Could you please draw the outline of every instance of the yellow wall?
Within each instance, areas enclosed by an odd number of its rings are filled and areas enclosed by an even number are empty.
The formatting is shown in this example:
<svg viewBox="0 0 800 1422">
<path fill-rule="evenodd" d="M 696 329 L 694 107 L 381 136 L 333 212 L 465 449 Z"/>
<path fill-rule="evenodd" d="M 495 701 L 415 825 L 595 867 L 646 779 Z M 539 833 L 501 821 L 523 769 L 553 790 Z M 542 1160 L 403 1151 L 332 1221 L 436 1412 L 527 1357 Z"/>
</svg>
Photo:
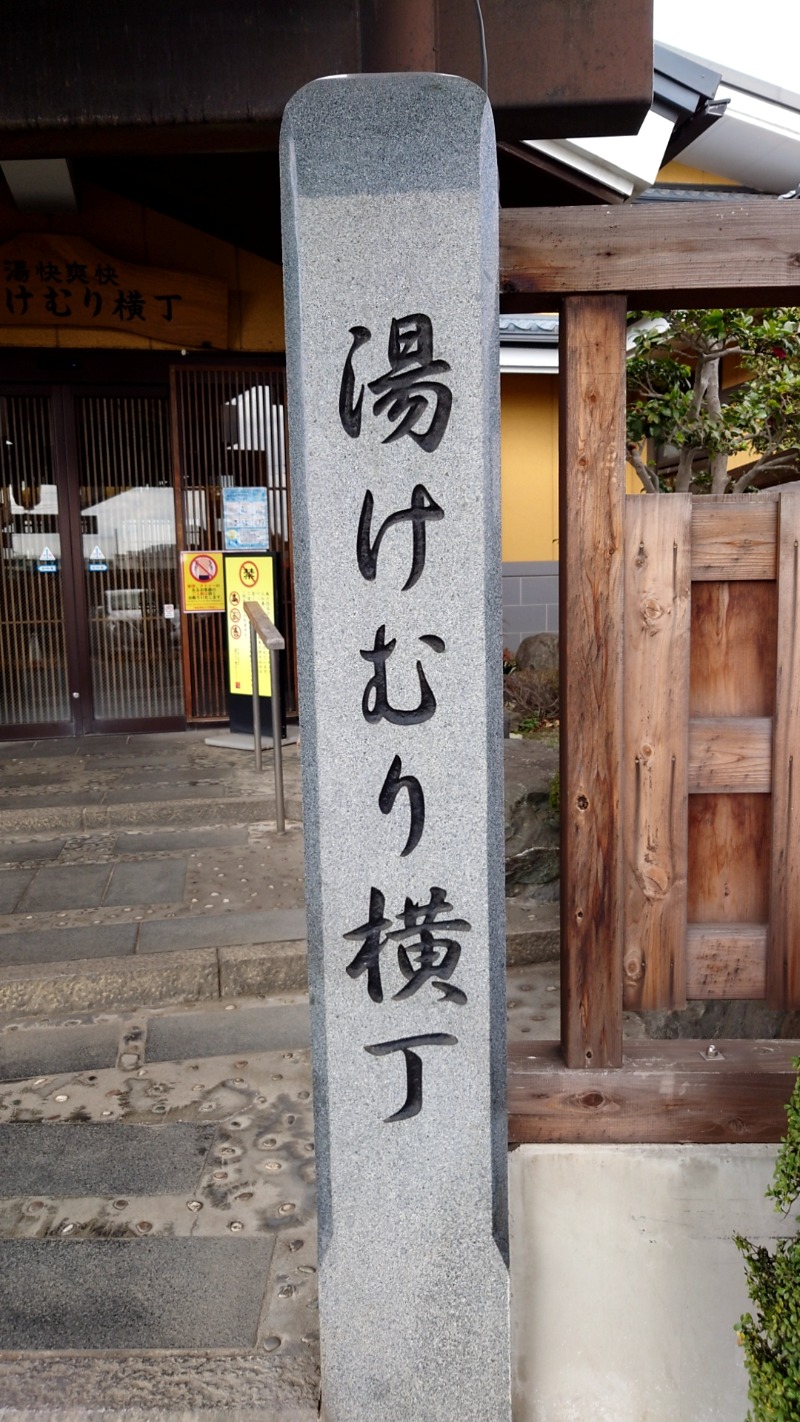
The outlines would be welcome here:
<svg viewBox="0 0 800 1422">
<path fill-rule="evenodd" d="M 502 561 L 550 561 L 558 558 L 558 436 L 557 377 L 513 374 L 501 377 Z"/>
<path fill-rule="evenodd" d="M 682 163 L 676 159 L 661 168 L 657 178 L 658 183 L 682 185 L 710 185 L 741 186 L 738 182 L 721 175 L 694 168 Z"/>
<path fill-rule="evenodd" d="M 229 293 L 228 324 L 228 350 L 235 352 L 279 352 L 285 348 L 283 317 L 282 274 L 279 265 L 107 191 L 87 185 L 81 187 L 79 212 L 55 216 L 20 212 L 7 199 L 0 198 L 0 244 L 23 232 L 57 232 L 82 236 L 110 255 L 124 261 L 219 278 L 226 283 Z M 27 328 L 0 326 L 0 346 L 49 346 L 175 349 L 155 340 L 123 331 L 61 330 L 57 327 Z"/>
</svg>

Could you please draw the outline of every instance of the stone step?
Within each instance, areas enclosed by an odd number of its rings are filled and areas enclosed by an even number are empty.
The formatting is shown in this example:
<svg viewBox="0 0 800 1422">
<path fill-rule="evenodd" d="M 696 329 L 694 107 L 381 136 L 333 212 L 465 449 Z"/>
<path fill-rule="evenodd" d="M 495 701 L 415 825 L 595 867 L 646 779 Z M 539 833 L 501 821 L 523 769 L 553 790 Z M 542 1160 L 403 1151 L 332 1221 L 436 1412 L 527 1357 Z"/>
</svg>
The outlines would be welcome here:
<svg viewBox="0 0 800 1422">
<path fill-rule="evenodd" d="M 139 1419 L 143 1422 L 232 1422 L 315 1422 L 318 1402 L 315 1224 L 309 1054 L 284 1031 L 284 1050 L 249 1051 L 256 1023 L 231 1033 L 238 1014 L 219 1009 L 216 1037 L 205 1042 L 226 1054 L 140 1067 L 107 1058 L 88 1064 L 85 1045 L 70 1062 L 70 1034 L 117 1033 L 116 1049 L 125 1045 L 123 1024 L 94 1022 L 71 1028 L 33 1029 L 43 1062 L 48 1055 L 42 1034 L 47 1029 L 62 1055 L 49 1053 L 50 1072 L 0 1088 L 0 1394 L 4 1419 Z M 293 1004 L 279 1005 L 284 1029 Z"/>
<path fill-rule="evenodd" d="M 0 934 L 0 1016 L 31 1016 L 165 1005 L 305 991 L 307 983 L 307 951 L 304 910 L 274 910 L 148 920 L 140 924 L 125 923 Z M 557 960 L 559 952 L 558 905 L 507 901 L 507 966 L 515 967 Z"/>
<path fill-rule="evenodd" d="M 171 796 L 159 797 L 155 792 L 159 787 L 143 789 L 140 796 L 119 801 L 104 799 L 88 804 L 85 794 L 32 797 L 5 797 L 2 804 L 2 824 L 4 836 L 47 833 L 58 834 L 116 830 L 121 831 L 144 827 L 150 830 L 176 828 L 219 826 L 247 826 L 255 821 L 274 822 L 276 817 L 275 798 L 267 793 L 245 797 L 198 795 L 182 798 Z M 289 823 L 300 823 L 302 819 L 302 804 L 297 795 L 286 797 L 285 816 Z"/>
</svg>

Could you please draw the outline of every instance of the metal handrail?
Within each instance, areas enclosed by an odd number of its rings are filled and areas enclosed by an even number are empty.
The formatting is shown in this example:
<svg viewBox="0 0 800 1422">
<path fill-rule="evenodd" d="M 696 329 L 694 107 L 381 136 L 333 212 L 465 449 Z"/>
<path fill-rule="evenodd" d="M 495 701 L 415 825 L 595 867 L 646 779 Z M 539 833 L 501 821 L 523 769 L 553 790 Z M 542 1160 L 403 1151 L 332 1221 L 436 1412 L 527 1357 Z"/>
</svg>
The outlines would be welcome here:
<svg viewBox="0 0 800 1422">
<path fill-rule="evenodd" d="M 258 639 L 262 641 L 270 656 L 272 716 L 276 800 L 276 820 L 277 832 L 282 835 L 285 831 L 285 819 L 281 731 L 281 691 L 278 653 L 285 649 L 285 640 L 261 606 L 256 601 L 248 600 L 243 603 L 243 609 L 250 623 L 250 640 L 253 695 L 253 730 L 256 771 L 260 773 L 262 769 L 261 725 L 258 674 Z"/>
</svg>

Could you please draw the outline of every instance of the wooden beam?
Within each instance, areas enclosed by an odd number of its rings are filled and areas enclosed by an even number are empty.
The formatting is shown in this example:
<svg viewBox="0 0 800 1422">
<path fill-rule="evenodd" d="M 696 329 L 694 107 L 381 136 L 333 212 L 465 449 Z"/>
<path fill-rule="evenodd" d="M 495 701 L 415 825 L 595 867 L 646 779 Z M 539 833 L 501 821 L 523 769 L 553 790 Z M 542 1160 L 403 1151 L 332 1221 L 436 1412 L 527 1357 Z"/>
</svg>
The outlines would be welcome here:
<svg viewBox="0 0 800 1422">
<path fill-rule="evenodd" d="M 624 586 L 623 549 L 625 482 L 625 300 L 620 297 L 574 297 L 565 301 L 562 325 L 560 400 L 560 628 L 561 664 L 562 1042 L 569 1067 L 594 1068 L 620 1065 L 622 1058 L 622 863 L 620 797 L 623 725 L 622 645 Z"/>
<path fill-rule="evenodd" d="M 769 792 L 772 785 L 772 719 L 768 717 L 706 717 L 691 719 L 689 726 L 689 793 L 720 793 Z"/>
<path fill-rule="evenodd" d="M 686 1005 L 685 965 L 688 853 L 688 732 L 690 649 L 690 559 L 691 495 L 677 493 L 668 497 L 630 496 L 625 501 L 624 754 L 623 784 L 625 859 L 624 1004 L 633 1009 L 680 1008 Z"/>
<path fill-rule="evenodd" d="M 508 1126 L 510 1143 L 763 1143 L 778 1142 L 786 1132 L 786 1107 L 797 1075 L 791 1061 L 800 1050 L 798 1041 L 629 1041 L 621 1069 L 592 1072 L 564 1069 L 558 1043 L 514 1044 L 509 1051 L 508 1096 Z"/>
<path fill-rule="evenodd" d="M 688 926 L 686 947 L 687 969 L 687 997 L 691 1000 L 758 1000 L 764 998 L 766 989 L 766 962 L 767 924 L 697 923 Z"/>
<path fill-rule="evenodd" d="M 479 28 L 460 0 L 307 0 L 301 5 L 264 3 L 260 0 L 172 0 L 167 5 L 156 0 L 86 0 L 69 7 L 42 0 L 2 0 L 3 42 L 0 48 L 0 127 L 3 157 L 73 155 L 76 151 L 118 151 L 113 134 L 123 129 L 126 144 L 137 131 L 139 153 L 184 143 L 234 152 L 254 141 L 264 148 L 275 140 L 284 106 L 296 89 L 318 77 L 377 69 L 432 68 L 480 81 Z M 653 0 L 538 0 L 534 6 L 521 0 L 483 0 L 492 105 L 499 135 L 513 138 L 635 133 L 651 106 Z M 531 62 L 531 54 L 547 56 L 547 63 Z"/>
<path fill-rule="evenodd" d="M 778 517 L 777 498 L 747 495 L 698 496 L 693 499 L 692 526 L 692 581 L 772 580 L 776 577 Z"/>
<path fill-rule="evenodd" d="M 500 218 L 501 293 L 507 297 L 523 297 L 529 310 L 573 293 L 625 293 L 631 307 L 659 308 L 711 304 L 715 305 L 794 304 L 800 302 L 800 202 L 778 202 L 773 198 L 745 198 L 740 201 L 653 203 L 533 209 L 505 209 Z"/>
</svg>

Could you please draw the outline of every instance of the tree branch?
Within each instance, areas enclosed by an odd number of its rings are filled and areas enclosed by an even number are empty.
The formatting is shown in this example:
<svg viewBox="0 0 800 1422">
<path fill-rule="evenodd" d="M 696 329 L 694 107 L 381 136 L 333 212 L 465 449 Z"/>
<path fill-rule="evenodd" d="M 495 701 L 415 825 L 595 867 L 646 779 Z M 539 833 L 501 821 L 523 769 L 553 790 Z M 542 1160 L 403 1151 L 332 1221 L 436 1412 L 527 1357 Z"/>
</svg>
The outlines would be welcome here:
<svg viewBox="0 0 800 1422">
<path fill-rule="evenodd" d="M 727 451 L 719 451 L 710 456 L 711 490 L 712 495 L 723 495 L 726 491 L 728 480 L 728 461 L 729 457 Z"/>
<path fill-rule="evenodd" d="M 700 451 L 698 447 L 685 446 L 680 449 L 674 487 L 674 492 L 688 492 L 692 481 L 694 461 L 696 456 Z"/>
<path fill-rule="evenodd" d="M 627 446 L 627 458 L 639 477 L 645 491 L 649 493 L 656 493 L 660 492 L 656 475 L 642 458 L 637 448 L 631 444 Z"/>
</svg>

